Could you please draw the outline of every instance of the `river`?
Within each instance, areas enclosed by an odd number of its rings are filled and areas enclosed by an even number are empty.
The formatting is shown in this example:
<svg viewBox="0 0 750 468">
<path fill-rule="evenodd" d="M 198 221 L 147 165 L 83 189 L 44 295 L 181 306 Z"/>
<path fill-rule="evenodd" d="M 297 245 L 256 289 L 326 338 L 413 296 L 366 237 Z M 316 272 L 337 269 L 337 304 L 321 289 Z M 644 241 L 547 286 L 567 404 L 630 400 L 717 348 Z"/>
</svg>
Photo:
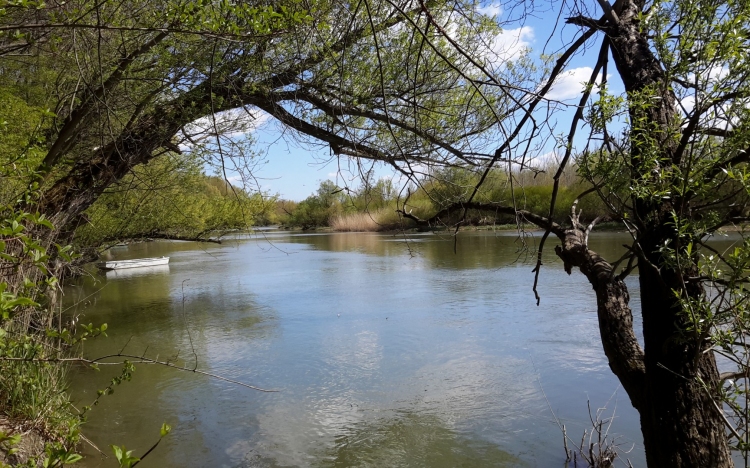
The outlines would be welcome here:
<svg viewBox="0 0 750 468">
<path fill-rule="evenodd" d="M 113 466 L 110 444 L 124 445 L 138 457 L 157 441 L 162 422 L 172 425 L 172 431 L 139 467 L 467 467 L 564 466 L 563 437 L 557 423 L 565 424 L 569 437 L 577 442 L 590 427 L 589 412 L 613 419 L 609 431 L 624 458 L 636 466 L 645 466 L 637 413 L 609 369 L 600 343 L 593 291 L 579 271 L 567 276 L 549 243 L 539 286 L 541 302 L 537 307 L 532 290 L 532 257 L 522 253 L 516 232 L 460 232 L 455 248 L 451 236 L 428 233 L 401 235 L 350 233 L 311 234 L 268 231 L 215 245 L 186 242 L 152 242 L 114 248 L 108 253 L 115 259 L 170 256 L 169 266 L 96 273 L 64 288 L 68 313 L 84 323 L 108 323 L 108 337 L 86 341 L 84 352 L 89 358 L 119 352 L 176 363 L 197 369 L 277 392 L 263 393 L 208 376 L 147 364 L 137 364 L 132 380 L 119 385 L 92 410 L 82 432 L 110 458 L 104 459 L 87 444 L 85 467 Z M 99 371 L 76 367 L 71 374 L 73 400 L 77 407 L 90 404 L 121 368 L 102 365 Z M 619 257 L 626 234 L 594 233 L 589 244 L 611 261 Z M 637 279 L 627 278 L 633 310 L 639 310 Z M 636 312 L 635 323 L 640 334 L 640 318 Z"/>
</svg>

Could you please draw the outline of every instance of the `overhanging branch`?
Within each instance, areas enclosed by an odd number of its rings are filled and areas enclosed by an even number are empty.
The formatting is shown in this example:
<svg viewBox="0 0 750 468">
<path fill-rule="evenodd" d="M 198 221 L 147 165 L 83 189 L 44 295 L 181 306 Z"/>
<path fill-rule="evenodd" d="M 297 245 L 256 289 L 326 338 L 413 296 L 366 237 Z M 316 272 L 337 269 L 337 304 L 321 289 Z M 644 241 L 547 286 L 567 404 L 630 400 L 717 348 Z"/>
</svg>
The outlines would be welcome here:
<svg viewBox="0 0 750 468">
<path fill-rule="evenodd" d="M 551 224 L 547 218 L 525 210 L 519 210 L 512 207 L 492 203 L 470 202 L 459 202 L 451 205 L 441 210 L 429 219 L 422 219 L 414 215 L 403 210 L 396 210 L 404 217 L 412 220 L 420 226 L 435 226 L 441 224 L 440 221 L 449 215 L 456 212 L 466 210 L 474 210 L 489 211 L 521 217 L 527 221 L 541 228 L 549 229 L 553 233 L 562 239 L 565 234 L 563 227 L 553 221 Z"/>
</svg>

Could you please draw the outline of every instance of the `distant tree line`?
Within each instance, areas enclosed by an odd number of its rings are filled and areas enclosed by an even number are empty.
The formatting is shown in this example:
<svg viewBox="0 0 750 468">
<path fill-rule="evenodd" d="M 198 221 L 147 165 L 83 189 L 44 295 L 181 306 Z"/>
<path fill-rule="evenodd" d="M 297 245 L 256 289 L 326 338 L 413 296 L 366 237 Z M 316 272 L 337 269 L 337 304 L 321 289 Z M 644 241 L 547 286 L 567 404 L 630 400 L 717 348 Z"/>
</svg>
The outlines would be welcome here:
<svg viewBox="0 0 750 468">
<path fill-rule="evenodd" d="M 437 213 L 466 199 L 477 184 L 481 174 L 468 168 L 453 167 L 433 170 L 422 180 L 405 188 L 390 178 L 364 180 L 357 188 L 341 187 L 329 180 L 323 181 L 314 194 L 300 202 L 277 199 L 275 212 L 262 220 L 288 227 L 305 229 L 325 227 L 346 231 L 373 231 L 407 229 L 417 226 L 412 219 L 399 216 L 398 211 L 403 209 L 425 219 L 431 218 Z M 492 205 L 505 206 L 512 203 L 520 209 L 536 212 L 542 211 L 550 206 L 553 188 L 552 174 L 554 167 L 550 164 L 545 167 L 515 171 L 511 175 L 499 169 L 490 172 L 475 197 L 476 201 L 487 206 L 483 209 L 469 209 L 462 225 L 513 225 L 524 220 L 503 211 L 492 212 Z M 581 195 L 591 191 L 592 185 L 578 174 L 583 169 L 574 164 L 566 170 L 557 194 L 558 203 L 554 214 L 557 219 L 565 217 L 573 201 Z M 598 197 L 583 197 L 578 204 L 583 214 L 581 219 L 590 221 L 598 217 L 607 217 L 607 204 Z M 453 211 L 441 219 L 445 226 L 454 225 L 462 217 L 461 213 Z"/>
</svg>

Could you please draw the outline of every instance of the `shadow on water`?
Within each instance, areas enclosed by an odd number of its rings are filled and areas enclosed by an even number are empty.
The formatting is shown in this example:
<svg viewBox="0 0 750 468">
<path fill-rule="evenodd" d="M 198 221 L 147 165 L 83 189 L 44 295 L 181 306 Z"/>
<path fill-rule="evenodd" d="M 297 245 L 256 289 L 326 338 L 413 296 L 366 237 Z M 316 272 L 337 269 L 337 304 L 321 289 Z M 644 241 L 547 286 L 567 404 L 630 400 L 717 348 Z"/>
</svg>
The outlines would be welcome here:
<svg viewBox="0 0 750 468">
<path fill-rule="evenodd" d="M 501 268 L 516 263 L 536 262 L 536 249 L 543 233 L 539 231 L 528 231 L 523 239 L 514 231 L 462 231 L 456 239 L 449 232 L 431 233 L 382 234 L 376 233 L 334 233 L 322 235 L 318 234 L 307 235 L 301 234 L 288 236 L 288 243 L 311 245 L 314 249 L 335 252 L 356 252 L 379 256 L 402 256 L 411 254 L 425 260 L 433 268 L 441 268 L 461 270 L 475 268 Z M 611 258 L 613 262 L 625 251 L 622 245 L 630 242 L 630 236 L 626 233 L 594 233 L 591 237 L 591 246 L 606 258 Z M 546 265 L 560 262 L 553 250 L 557 239 L 550 238 L 547 243 L 544 259 Z"/>
</svg>

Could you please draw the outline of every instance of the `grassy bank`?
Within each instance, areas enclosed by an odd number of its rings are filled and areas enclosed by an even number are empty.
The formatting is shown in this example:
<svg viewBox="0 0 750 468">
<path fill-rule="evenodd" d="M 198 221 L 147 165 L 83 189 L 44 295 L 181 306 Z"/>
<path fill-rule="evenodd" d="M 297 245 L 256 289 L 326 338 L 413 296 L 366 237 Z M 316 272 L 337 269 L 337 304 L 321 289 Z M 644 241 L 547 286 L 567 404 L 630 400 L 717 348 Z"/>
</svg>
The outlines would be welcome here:
<svg viewBox="0 0 750 468">
<path fill-rule="evenodd" d="M 8 206 L 0 207 L 0 448 L 3 462 L 15 466 L 35 466 L 58 467 L 75 462 L 81 458 L 76 452 L 82 415 L 69 403 L 67 391 L 67 366 L 63 360 L 73 355 L 78 343 L 102 330 L 92 327 L 75 335 L 63 323 L 60 305 L 61 291 L 58 279 L 61 271 L 72 259 L 69 246 L 58 245 L 49 237 L 54 228 L 44 217 Z M 34 202 L 36 194 L 32 192 L 26 195 L 29 205 Z"/>
</svg>

